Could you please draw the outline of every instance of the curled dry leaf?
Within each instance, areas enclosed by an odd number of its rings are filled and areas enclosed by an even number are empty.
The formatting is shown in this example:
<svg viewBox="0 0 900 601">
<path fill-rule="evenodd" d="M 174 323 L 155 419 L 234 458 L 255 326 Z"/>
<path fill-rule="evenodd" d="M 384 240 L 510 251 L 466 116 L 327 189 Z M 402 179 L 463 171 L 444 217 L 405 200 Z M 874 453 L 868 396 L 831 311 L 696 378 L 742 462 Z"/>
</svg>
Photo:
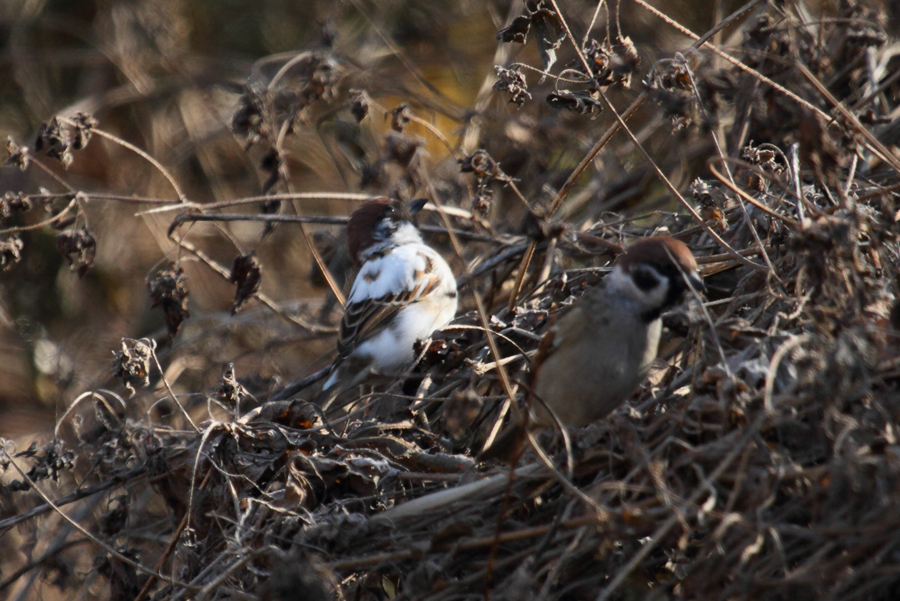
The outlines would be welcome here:
<svg viewBox="0 0 900 601">
<path fill-rule="evenodd" d="M 657 63 L 645 79 L 644 83 L 651 98 L 658 103 L 663 110 L 665 117 L 671 121 L 675 130 L 681 130 L 689 127 L 698 121 L 698 99 L 695 93 L 693 82 L 695 78 L 687 62 L 683 60 L 671 60 L 667 59 Z"/>
<path fill-rule="evenodd" d="M 582 114 L 589 114 L 594 115 L 595 109 L 598 115 L 603 109 L 602 103 L 594 97 L 593 92 L 585 91 L 558 90 L 549 94 L 546 99 L 547 103 L 553 108 L 559 110 L 566 110 L 576 112 Z"/>
<path fill-rule="evenodd" d="M 76 456 L 61 439 L 55 438 L 38 448 L 38 443 L 34 442 L 24 451 L 14 455 L 18 458 L 22 457 L 36 460 L 27 473 L 28 477 L 34 482 L 40 482 L 49 478 L 55 482 L 59 482 L 59 476 L 64 472 L 70 471 L 74 468 Z M 27 484 L 21 483 L 25 490 L 29 488 Z"/>
<path fill-rule="evenodd" d="M 24 244 L 19 236 L 14 235 L 6 239 L 0 240 L 0 271 L 8 271 L 15 264 L 21 260 L 21 254 Z"/>
<path fill-rule="evenodd" d="M 17 167 L 22 171 L 27 170 L 29 163 L 28 148 L 20 146 L 17 144 L 12 136 L 8 136 L 7 147 L 8 156 L 3 165 L 13 165 Z"/>
<path fill-rule="evenodd" d="M 493 90 L 510 93 L 509 103 L 515 103 L 520 109 L 526 101 L 533 99 L 527 88 L 527 82 L 525 76 L 521 73 L 518 64 L 507 69 L 499 66 L 495 66 L 497 73 L 498 80 L 494 83 Z"/>
<path fill-rule="evenodd" d="M 70 135 L 73 150 L 80 150 L 85 148 L 90 141 L 93 135 L 93 128 L 97 126 L 98 122 L 90 113 L 78 112 L 70 118 L 75 124 L 73 130 Z"/>
<path fill-rule="evenodd" d="M 67 259 L 72 270 L 77 272 L 79 277 L 83 277 L 89 268 L 93 266 L 97 246 L 94 237 L 86 227 L 67 230 L 58 235 L 56 239 L 57 248 Z"/>
<path fill-rule="evenodd" d="M 349 102 L 349 109 L 357 123 L 361 123 L 369 114 L 370 103 L 370 99 L 367 93 L 363 90 L 350 90 L 351 95 Z"/>
<path fill-rule="evenodd" d="M 246 390 L 237 380 L 233 363 L 228 363 L 226 367 L 223 377 L 217 392 L 218 399 L 230 407 L 239 407 L 240 403 L 248 394 Z"/>
<path fill-rule="evenodd" d="M 246 302 L 251 297 L 258 291 L 261 280 L 261 266 L 254 252 L 244 255 L 240 255 L 234 259 L 229 277 L 229 281 L 237 286 L 231 310 L 233 316 Z"/>
<path fill-rule="evenodd" d="M 120 351 L 113 351 L 114 356 L 112 376 L 120 379 L 123 385 L 129 392 L 129 396 L 133 397 L 135 393 L 135 387 L 146 388 L 150 383 L 151 360 L 157 343 L 151 339 L 144 338 L 139 340 L 131 339 L 122 339 Z"/>
<path fill-rule="evenodd" d="M 71 144 L 67 136 L 62 129 L 57 118 L 53 117 L 50 121 L 42 124 L 38 132 L 35 144 L 35 150 L 39 152 L 44 152 L 48 157 L 58 159 L 64 168 L 68 168 L 72 161 Z"/>
<path fill-rule="evenodd" d="M 393 109 L 387 112 L 385 118 L 390 117 L 392 129 L 397 132 L 402 132 L 412 119 L 412 113 L 409 108 L 409 103 L 404 102 L 399 104 Z"/>
<path fill-rule="evenodd" d="M 267 137 L 262 111 L 263 104 L 259 96 L 248 88 L 239 100 L 239 106 L 232 119 L 232 133 L 246 138 L 245 149 L 248 149 L 261 140 Z"/>
<path fill-rule="evenodd" d="M 42 124 L 38 132 L 35 144 L 35 150 L 44 152 L 48 157 L 58 159 L 64 168 L 68 168 L 73 159 L 73 152 L 85 148 L 93 135 L 92 129 L 97 125 L 97 121 L 88 113 L 78 112 L 70 118 L 74 125 L 59 121 L 58 117 L 53 117 L 50 121 Z"/>
<path fill-rule="evenodd" d="M 560 16 L 550 2 L 546 0 L 534 1 L 526 1 L 526 6 L 531 13 L 532 24 L 535 29 L 536 40 L 545 72 L 550 70 L 557 60 L 556 52 L 566 38 L 566 32 Z"/>
<path fill-rule="evenodd" d="M 515 18 L 509 26 L 500 30 L 495 34 L 495 38 L 504 42 L 525 43 L 530 29 L 534 27 L 539 53 L 546 73 L 557 61 L 556 52 L 567 36 L 560 16 L 553 7 L 552 3 L 545 0 L 526 0 L 526 14 Z"/>
<path fill-rule="evenodd" d="M 19 212 L 26 212 L 32 208 L 32 203 L 29 197 L 19 192 L 11 192 L 7 192 L 0 200 L 0 219 L 6 219 Z"/>
<path fill-rule="evenodd" d="M 515 18 L 509 26 L 501 29 L 495 34 L 495 38 L 505 43 L 517 43 L 524 44 L 527 40 L 527 35 L 530 29 L 531 23 L 531 19 L 530 15 L 524 15 Z"/>
<path fill-rule="evenodd" d="M 725 232 L 728 228 L 728 221 L 725 212 L 725 198 L 721 191 L 716 188 L 711 187 L 709 182 L 697 177 L 691 185 L 690 190 L 696 203 L 700 206 L 701 218 L 721 233 Z"/>
<path fill-rule="evenodd" d="M 148 285 L 152 302 L 152 307 L 162 307 L 170 337 L 174 338 L 183 320 L 191 316 L 187 306 L 187 302 L 189 294 L 186 285 L 187 278 L 181 265 L 173 262 L 164 270 L 159 273 Z"/>
<path fill-rule="evenodd" d="M 242 136 L 247 139 L 245 147 L 246 150 L 261 140 L 268 137 L 262 115 L 262 101 L 257 94 L 248 88 L 238 101 L 238 108 L 231 120 L 231 130 L 236 135 Z"/>
<path fill-rule="evenodd" d="M 608 42 L 601 43 L 594 39 L 590 39 L 584 46 L 583 51 L 590 70 L 586 75 L 592 78 L 596 86 L 605 86 L 619 84 L 625 87 L 630 87 L 632 75 L 636 72 L 641 60 L 636 48 L 630 38 L 626 37 L 611 46 Z M 570 67 L 579 72 L 584 73 L 584 68 L 580 61 L 577 61 Z"/>
</svg>

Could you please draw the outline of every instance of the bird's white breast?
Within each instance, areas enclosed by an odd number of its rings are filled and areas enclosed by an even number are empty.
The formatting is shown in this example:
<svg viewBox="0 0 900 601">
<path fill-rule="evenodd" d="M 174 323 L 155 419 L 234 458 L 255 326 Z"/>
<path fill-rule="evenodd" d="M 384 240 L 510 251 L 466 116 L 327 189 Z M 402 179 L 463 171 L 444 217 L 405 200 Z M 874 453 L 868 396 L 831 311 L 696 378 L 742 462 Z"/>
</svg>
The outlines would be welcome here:
<svg viewBox="0 0 900 601">
<path fill-rule="evenodd" d="M 373 366 L 377 371 L 387 372 L 401 369 L 413 361 L 415 357 L 413 346 L 416 341 L 429 337 L 434 331 L 447 325 L 454 317 L 457 307 L 456 283 L 450 267 L 438 253 L 424 244 L 408 244 L 396 247 L 386 254 L 366 262 L 360 270 L 348 299 L 350 303 L 362 302 L 368 299 L 378 299 L 408 291 L 415 291 L 408 304 L 399 311 L 393 323 L 359 345 L 355 352 L 373 357 Z M 427 294 L 423 294 L 428 282 L 436 275 L 439 279 L 439 285 Z"/>
</svg>

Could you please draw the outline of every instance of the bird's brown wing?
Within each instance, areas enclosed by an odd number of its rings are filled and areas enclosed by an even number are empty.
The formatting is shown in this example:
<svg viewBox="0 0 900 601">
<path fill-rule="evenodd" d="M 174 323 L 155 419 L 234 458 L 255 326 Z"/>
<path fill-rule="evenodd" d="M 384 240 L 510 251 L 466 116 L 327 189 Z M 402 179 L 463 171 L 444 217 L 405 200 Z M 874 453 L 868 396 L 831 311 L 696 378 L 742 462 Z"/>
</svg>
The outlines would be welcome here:
<svg viewBox="0 0 900 601">
<path fill-rule="evenodd" d="M 539 373 L 542 365 L 553 351 L 562 341 L 562 336 L 561 332 L 569 330 L 565 326 L 567 321 L 572 320 L 577 322 L 584 318 L 580 313 L 582 310 L 582 301 L 578 300 L 573 304 L 565 308 L 554 314 L 542 339 L 532 362 L 531 383 L 532 390 Z"/>
<path fill-rule="evenodd" d="M 403 293 L 385 296 L 377 299 L 367 299 L 362 302 L 350 304 L 346 307 L 341 323 L 339 338 L 337 344 L 338 360 L 345 359 L 357 348 L 360 343 L 390 326 L 397 314 L 407 303 L 409 292 L 405 290 Z"/>
<path fill-rule="evenodd" d="M 413 278 L 414 287 L 394 294 L 390 294 L 377 298 L 368 298 L 359 302 L 348 304 L 341 322 L 339 339 L 337 343 L 338 361 L 345 359 L 364 341 L 374 336 L 392 324 L 400 310 L 422 298 L 426 297 L 439 287 L 441 280 L 434 263 L 430 257 L 425 256 L 424 270 L 416 271 Z"/>
<path fill-rule="evenodd" d="M 490 447 L 485 448 L 478 457 L 478 461 L 495 460 L 505 464 L 511 465 L 518 461 L 525 449 L 527 438 L 526 428 L 533 427 L 533 422 L 526 425 L 516 423 L 512 423 L 495 438 Z M 561 341 L 559 324 L 566 319 L 579 319 L 572 314 L 579 311 L 579 302 L 574 303 L 576 304 L 563 309 L 552 317 L 546 332 L 541 341 L 532 363 L 531 381 L 528 392 L 529 400 L 529 405 L 539 402 L 533 398 L 536 379 L 543 363 Z"/>
</svg>

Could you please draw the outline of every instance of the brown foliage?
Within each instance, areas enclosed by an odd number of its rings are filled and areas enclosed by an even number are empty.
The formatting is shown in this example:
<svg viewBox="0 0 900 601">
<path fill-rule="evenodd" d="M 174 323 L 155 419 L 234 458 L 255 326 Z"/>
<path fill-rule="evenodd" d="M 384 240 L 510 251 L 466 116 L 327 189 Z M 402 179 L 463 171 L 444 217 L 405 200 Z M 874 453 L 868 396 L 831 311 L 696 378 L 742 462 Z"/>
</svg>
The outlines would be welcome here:
<svg viewBox="0 0 900 601">
<path fill-rule="evenodd" d="M 899 301 L 900 163 L 896 150 L 898 32 L 887 28 L 890 5 L 850 2 L 820 13 L 801 3 L 759 4 L 726 20 L 714 43 L 742 62 L 738 67 L 707 45 L 661 47 L 661 21 L 646 29 L 643 3 L 621 4 L 622 15 L 544 0 L 515 5 L 490 51 L 507 58 L 510 44 L 525 44 L 520 63 L 504 60 L 473 88 L 471 107 L 453 103 L 416 66 L 432 57 L 468 6 L 422 4 L 384 31 L 376 21 L 357 39 L 362 3 L 299 52 L 258 60 L 217 121 L 184 119 L 184 144 L 139 150 L 103 111 L 53 116 L 40 127 L 33 152 L 9 139 L 6 173 L 22 179 L 0 199 L 2 278 L 23 297 L 48 290 L 26 270 L 44 267 L 40 237 L 58 226 L 57 247 L 88 286 L 128 271 L 165 320 L 137 334 L 140 311 L 121 321 L 99 308 L 87 313 L 89 343 L 79 350 L 108 373 L 108 349 L 119 348 L 109 383 L 79 365 L 77 384 L 54 383 L 65 405 L 50 440 L 16 454 L 14 443 L 0 439 L 0 536 L 6 536 L 0 592 L 17 587 L 24 599 L 39 573 L 46 589 L 84 598 L 347 599 L 882 599 L 900 595 Z M 552 317 L 602 280 L 614 256 L 631 240 L 662 231 L 687 243 L 699 259 L 709 293 L 664 316 L 666 339 L 652 375 L 622 410 L 577 432 L 543 432 L 535 440 L 558 471 L 551 473 L 532 448 L 515 470 L 473 459 L 524 404 L 530 364 Z M 459 274 L 461 312 L 452 324 L 415 348 L 420 360 L 411 370 L 351 392 L 327 414 L 310 400 L 334 340 L 338 300 L 353 277 L 342 239 L 325 231 L 368 195 L 433 199 L 421 228 Z M 183 56 L 188 37 L 158 26 L 150 0 L 104 24 L 147 33 L 114 46 L 131 86 L 146 93 L 170 74 L 182 96 L 146 121 L 158 138 L 176 129 L 170 116 L 216 112 L 218 88 L 187 90 L 205 83 Z M 34 336 L 34 363 L 46 386 L 65 353 L 44 332 Z M 89 171 L 121 173 L 125 193 L 84 185 Z M 93 297 L 125 298 L 121 283 Z M 632 137 L 616 134 L 622 114 Z M 394 45 L 407 34 L 421 45 Z M 227 189 L 228 199 L 200 202 Z M 468 60 L 458 47 L 450 62 Z"/>
</svg>

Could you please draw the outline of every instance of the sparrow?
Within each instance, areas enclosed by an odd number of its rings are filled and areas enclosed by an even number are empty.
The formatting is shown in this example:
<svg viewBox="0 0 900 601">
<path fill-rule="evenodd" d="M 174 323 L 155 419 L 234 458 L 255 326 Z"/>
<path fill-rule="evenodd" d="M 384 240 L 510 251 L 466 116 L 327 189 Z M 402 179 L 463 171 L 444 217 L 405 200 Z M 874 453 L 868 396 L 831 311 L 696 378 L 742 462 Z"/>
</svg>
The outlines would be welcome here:
<svg viewBox="0 0 900 601">
<path fill-rule="evenodd" d="M 351 216 L 347 224 L 346 235 L 349 254 L 359 270 L 350 292 L 340 327 L 337 354 L 317 401 L 326 409 L 341 392 L 363 382 L 374 374 L 398 373 L 408 368 L 415 361 L 414 342 L 428 338 L 436 330 L 448 324 L 455 316 L 458 296 L 455 278 L 449 266 L 439 253 L 424 243 L 414 221 L 414 215 L 422 209 L 428 199 L 413 200 L 409 205 L 386 198 L 377 198 L 365 202 Z"/>
<path fill-rule="evenodd" d="M 656 357 L 661 334 L 663 311 L 676 305 L 686 289 L 705 291 L 695 258 L 685 244 L 671 237 L 659 235 L 635 241 L 616 259 L 613 268 L 600 285 L 589 290 L 566 311 L 558 315 L 539 345 L 532 372 L 530 410 L 526 427 L 530 429 L 552 426 L 554 422 L 548 407 L 564 426 L 584 426 L 606 416 L 628 399 L 647 375 Z M 481 459 L 498 458 L 509 461 L 518 456 L 525 438 L 523 428 L 517 425 L 500 434 L 493 444 L 481 454 Z"/>
</svg>

